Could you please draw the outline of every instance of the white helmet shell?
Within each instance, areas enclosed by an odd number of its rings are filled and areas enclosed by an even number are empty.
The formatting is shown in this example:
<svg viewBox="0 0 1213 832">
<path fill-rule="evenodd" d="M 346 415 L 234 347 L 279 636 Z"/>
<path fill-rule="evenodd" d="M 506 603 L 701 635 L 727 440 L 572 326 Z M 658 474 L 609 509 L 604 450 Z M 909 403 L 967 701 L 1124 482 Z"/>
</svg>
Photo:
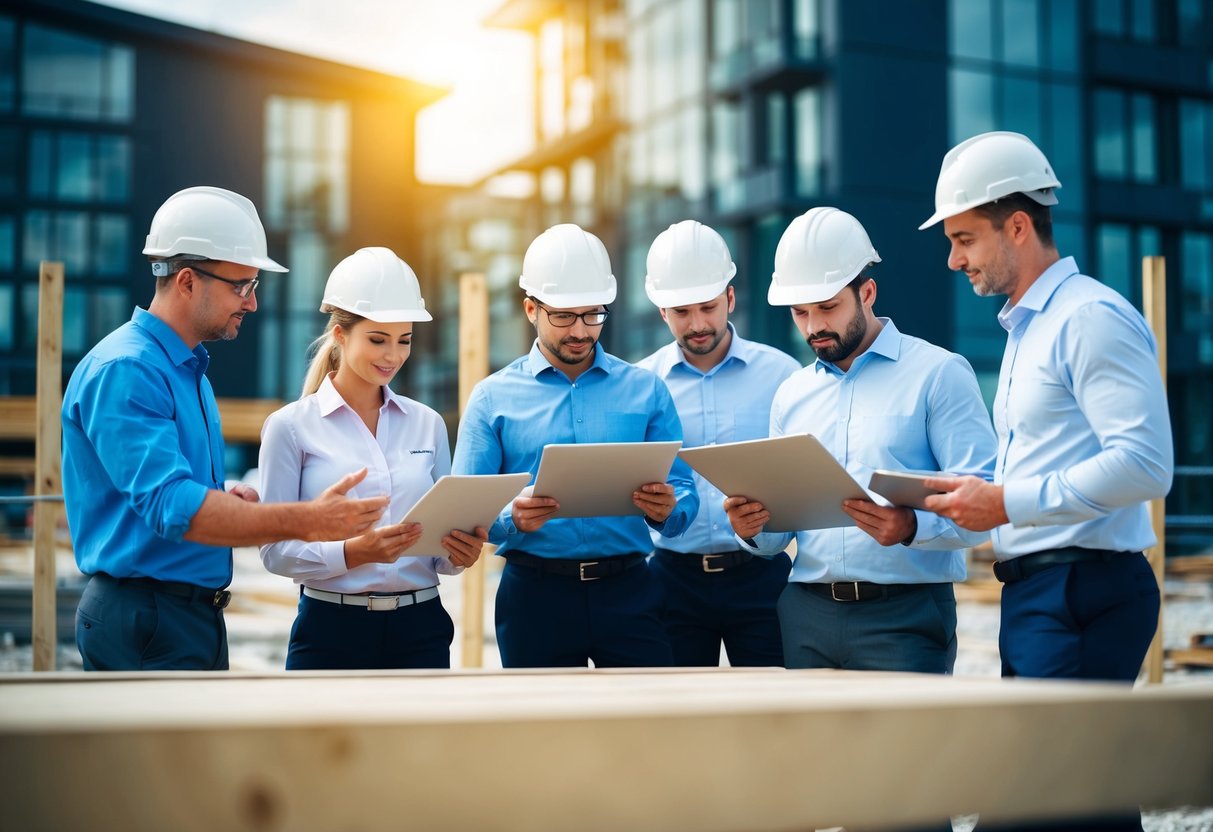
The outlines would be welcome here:
<svg viewBox="0 0 1213 832">
<path fill-rule="evenodd" d="M 768 303 L 785 306 L 824 302 L 834 296 L 871 264 L 880 262 L 880 258 L 863 227 L 853 215 L 835 208 L 819 206 L 794 219 L 782 235 L 775 254 L 775 268 L 768 294 Z"/>
<path fill-rule="evenodd" d="M 426 310 L 416 273 L 388 247 L 365 247 L 344 258 L 332 271 L 326 284 L 320 311 L 330 313 L 335 307 L 378 323 L 393 323 L 432 320 L 432 315 Z"/>
<path fill-rule="evenodd" d="M 184 189 L 171 196 L 162 204 L 153 217 L 143 253 L 149 256 L 166 259 L 181 255 L 239 264 L 273 272 L 285 272 L 289 270 L 268 257 L 266 235 L 253 202 L 242 196 L 222 188 L 200 186 Z"/>
<path fill-rule="evenodd" d="M 657 236 L 650 248 L 647 257 L 646 293 L 650 301 L 659 308 L 669 308 L 707 302 L 723 293 L 737 270 L 724 239 L 713 229 L 694 220 L 686 220 L 670 226 Z"/>
<path fill-rule="evenodd" d="M 968 139 L 950 150 L 944 157 L 936 186 L 935 213 L 918 228 L 923 230 L 945 219 L 1016 193 L 1022 193 L 1041 205 L 1050 206 L 1058 203 L 1054 190 L 1062 187 L 1047 158 L 1029 138 L 1019 133 L 1001 131 L 985 133 Z"/>
<path fill-rule="evenodd" d="M 546 230 L 531 243 L 525 254 L 519 285 L 529 295 L 549 306 L 566 309 L 587 306 L 611 304 L 616 296 L 616 280 L 612 273 L 607 250 L 599 238 L 574 224 L 558 224 Z"/>
</svg>

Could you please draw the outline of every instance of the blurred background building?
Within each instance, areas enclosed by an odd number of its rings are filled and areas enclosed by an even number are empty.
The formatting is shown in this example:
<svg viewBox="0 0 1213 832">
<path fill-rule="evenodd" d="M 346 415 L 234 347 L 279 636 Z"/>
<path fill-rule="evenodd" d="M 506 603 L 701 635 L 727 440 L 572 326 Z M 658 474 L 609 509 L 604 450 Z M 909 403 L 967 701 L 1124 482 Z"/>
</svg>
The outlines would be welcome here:
<svg viewBox="0 0 1213 832">
<path fill-rule="evenodd" d="M 270 232 L 271 253 L 293 271 L 266 279 L 236 345 L 212 344 L 214 385 L 221 395 L 291 399 L 301 378 L 306 346 L 324 322 L 314 309 L 328 269 L 361 244 L 388 244 L 416 267 L 436 323 L 418 328 L 418 346 L 399 387 L 446 413 L 453 435 L 457 416 L 458 276 L 484 272 L 491 289 L 491 362 L 497 368 L 526 350 L 531 338 L 521 312 L 517 279 L 528 242 L 556 222 L 577 222 L 605 240 L 621 289 L 602 342 L 621 357 L 638 360 L 670 337 L 642 291 L 648 245 L 667 225 L 689 217 L 708 223 L 725 235 L 739 268 L 737 326 L 743 334 L 809 359 L 786 313 L 765 303 L 776 243 L 790 220 L 814 205 L 835 205 L 859 216 L 880 252 L 878 313 L 893 317 L 900 328 L 965 354 L 991 397 L 1005 336 L 994 318 L 1001 300 L 979 298 L 945 264 L 947 245 L 939 229 L 915 230 L 932 211 L 934 182 L 945 150 L 976 132 L 999 129 L 1024 131 L 1046 151 L 1064 185 L 1054 217 L 1060 250 L 1140 306 L 1140 257 L 1166 255 L 1169 281 L 1169 394 L 1180 474 L 1167 506 L 1173 546 L 1213 540 L 1213 266 L 1213 3 L 1199 0 L 505 0 L 483 23 L 531 37 L 532 108 L 517 114 L 532 124 L 534 148 L 470 188 L 418 183 L 414 165 L 416 113 L 443 93 L 436 88 L 75 0 L 8 0 L 0 10 L 0 396 L 33 393 L 37 261 L 52 257 L 66 262 L 65 375 L 81 355 L 150 295 L 151 283 L 138 252 L 155 206 L 178 188 L 203 182 L 232 188 L 255 200 Z M 246 450 L 234 449 L 231 471 L 251 463 Z"/>
</svg>

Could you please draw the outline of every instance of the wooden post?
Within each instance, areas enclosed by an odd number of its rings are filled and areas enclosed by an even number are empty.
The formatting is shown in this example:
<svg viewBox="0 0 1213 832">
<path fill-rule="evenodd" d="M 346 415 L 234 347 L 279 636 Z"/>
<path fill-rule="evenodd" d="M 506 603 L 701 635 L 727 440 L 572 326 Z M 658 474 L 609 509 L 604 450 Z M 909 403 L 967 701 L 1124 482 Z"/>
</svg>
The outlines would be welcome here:
<svg viewBox="0 0 1213 832">
<path fill-rule="evenodd" d="M 1167 375 L 1167 333 L 1165 257 L 1151 256 L 1142 259 L 1143 313 L 1156 338 L 1160 371 L 1165 391 Z M 1165 604 L 1165 498 L 1152 500 L 1149 507 L 1153 527 L 1158 543 L 1147 554 L 1158 583 L 1162 602 L 1157 630 L 1146 655 L 1145 666 L 1148 683 L 1161 683 L 1163 676 L 1163 635 Z"/>
<path fill-rule="evenodd" d="M 489 323 L 487 283 L 483 275 L 468 273 L 460 276 L 459 331 L 459 413 L 462 418 L 469 397 L 475 385 L 488 374 L 489 362 Z M 486 546 L 482 558 L 462 574 L 462 666 L 466 668 L 478 668 L 483 666 L 484 625 L 484 608 L 486 564 L 492 547 Z"/>
<path fill-rule="evenodd" d="M 40 265 L 37 372 L 36 379 L 36 461 L 35 494 L 40 497 L 60 494 L 60 450 L 61 434 L 60 411 L 62 401 L 62 331 L 64 288 L 64 268 L 61 262 L 43 261 Z M 56 625 L 56 559 L 55 528 L 60 509 L 58 502 L 44 499 L 34 504 L 34 567 L 32 611 L 33 670 L 50 671 L 55 669 L 57 640 Z"/>
</svg>

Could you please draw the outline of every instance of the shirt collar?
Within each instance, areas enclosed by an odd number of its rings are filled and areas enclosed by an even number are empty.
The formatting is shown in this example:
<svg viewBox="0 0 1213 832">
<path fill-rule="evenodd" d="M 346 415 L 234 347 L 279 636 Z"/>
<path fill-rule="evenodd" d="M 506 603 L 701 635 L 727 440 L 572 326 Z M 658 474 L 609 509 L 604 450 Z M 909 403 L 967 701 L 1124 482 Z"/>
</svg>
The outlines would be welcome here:
<svg viewBox="0 0 1213 832">
<path fill-rule="evenodd" d="M 899 360 L 902 339 L 902 335 L 890 318 L 884 317 L 876 318 L 882 325 L 881 331 L 865 352 L 855 358 L 851 365 L 851 371 L 856 370 L 864 364 L 874 359 L 873 356 L 880 356 L 892 361 Z M 828 372 L 838 375 L 845 375 L 843 371 L 834 364 L 818 358 L 813 365 L 818 372 Z"/>
<path fill-rule="evenodd" d="M 321 416 L 327 417 L 342 407 L 348 407 L 347 403 L 332 383 L 331 374 L 325 376 L 315 394 L 317 398 Z M 384 404 L 381 408 L 389 406 L 393 406 L 403 414 L 407 413 L 404 398 L 387 387 L 382 387 L 384 394 Z"/>
<path fill-rule="evenodd" d="M 540 349 L 538 340 L 536 338 L 528 355 L 528 366 L 532 376 L 536 378 L 545 371 L 550 369 L 554 372 L 560 372 L 547 358 Z M 585 372 L 589 372 L 596 369 L 608 374 L 610 372 L 605 352 L 602 347 L 600 342 L 596 342 L 594 349 L 594 359 L 591 365 Z"/>
<path fill-rule="evenodd" d="M 209 354 L 201 343 L 191 349 L 167 323 L 149 311 L 140 307 L 135 307 L 131 320 L 133 324 L 147 332 L 161 347 L 171 362 L 176 366 L 182 366 L 196 359 L 200 372 L 204 372 L 209 362 Z"/>
<path fill-rule="evenodd" d="M 1052 296 L 1065 280 L 1079 272 L 1074 256 L 1060 259 L 1043 272 L 1029 287 L 1017 304 L 1012 305 L 1008 300 L 998 315 L 998 321 L 1005 330 L 1010 331 L 1034 314 L 1044 310 Z"/>
</svg>

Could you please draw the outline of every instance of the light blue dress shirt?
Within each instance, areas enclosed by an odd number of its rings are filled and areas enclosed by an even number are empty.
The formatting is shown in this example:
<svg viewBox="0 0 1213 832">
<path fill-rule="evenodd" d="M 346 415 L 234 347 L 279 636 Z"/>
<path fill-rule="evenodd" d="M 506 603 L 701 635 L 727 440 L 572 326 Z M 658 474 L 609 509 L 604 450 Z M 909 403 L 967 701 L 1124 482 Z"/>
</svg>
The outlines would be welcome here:
<svg viewBox="0 0 1213 832">
<path fill-rule="evenodd" d="M 814 434 L 860 485 L 866 486 L 874 469 L 940 471 L 991 478 L 996 444 L 993 430 L 972 368 L 964 358 L 915 337 L 902 335 L 889 318 L 881 318 L 884 327 L 871 346 L 853 361 L 847 373 L 820 358 L 790 377 L 778 390 L 772 407 L 770 436 L 807 433 Z M 964 554 L 956 550 L 982 543 L 989 535 L 965 530 L 931 512 L 916 510 L 918 529 L 911 545 L 883 546 L 856 526 L 797 532 L 797 551 L 790 580 L 804 582 L 868 581 L 881 584 L 955 582 L 965 578 Z M 754 541 L 759 552 L 780 551 L 790 541 L 792 534 L 762 533 Z"/>
<path fill-rule="evenodd" d="M 777 349 L 741 338 L 730 323 L 731 340 L 729 348 L 722 361 L 705 373 L 689 363 L 678 342 L 672 342 L 637 363 L 638 367 L 652 371 L 664 380 L 673 397 L 682 423 L 685 448 L 764 438 L 768 436 L 771 402 L 779 385 L 801 367 L 797 360 Z M 723 507 L 724 493 L 693 471 L 700 504 L 698 513 L 690 527 L 680 536 L 670 539 L 653 530 L 650 535 L 655 546 L 679 552 L 703 554 L 736 551 L 738 544 Z"/>
<path fill-rule="evenodd" d="M 224 451 L 219 414 L 210 383 L 204 376 L 210 357 L 201 344 L 191 350 L 167 324 L 144 309 L 136 308 L 130 321 L 107 336 L 89 352 L 74 371 L 65 392 L 62 413 L 63 441 L 63 482 L 66 510 L 78 566 L 86 575 L 101 572 L 117 577 L 147 577 L 215 588 L 226 586 L 232 577 L 232 549 L 185 541 L 183 537 L 210 489 L 224 488 Z"/>
<path fill-rule="evenodd" d="M 1169 492 L 1173 471 L 1173 449 L 1166 394 L 1160 377 L 1155 340 L 1141 314 L 1114 290 L 1079 272 L 1074 258 L 1063 258 L 1044 271 L 1014 307 L 1007 303 L 997 318 L 1008 334 L 993 411 L 999 443 L 995 482 L 1004 485 L 1004 504 L 1011 524 L 997 527 L 992 534 L 996 554 L 1001 560 L 1050 548 L 1071 546 L 1135 552 L 1156 543 L 1146 503 Z"/>
<path fill-rule="evenodd" d="M 530 472 L 533 483 L 544 445 L 555 444 L 682 440 L 682 430 L 670 393 L 660 379 L 609 354 L 596 344 L 593 364 L 573 381 L 544 357 L 536 341 L 530 352 L 480 382 L 473 390 L 461 421 L 452 468 L 454 474 L 488 474 Z M 649 527 L 673 537 L 687 529 L 699 506 L 689 466 L 677 459 L 667 481 L 674 487 L 677 505 L 662 524 L 654 524 L 638 512 L 635 516 L 552 519 L 533 533 L 520 533 L 512 522 L 511 505 L 505 508 L 490 531 L 490 541 L 499 545 L 498 554 L 521 551 L 540 557 L 582 559 L 650 551 Z M 586 479 L 594 478 L 594 470 L 586 470 Z"/>
</svg>

